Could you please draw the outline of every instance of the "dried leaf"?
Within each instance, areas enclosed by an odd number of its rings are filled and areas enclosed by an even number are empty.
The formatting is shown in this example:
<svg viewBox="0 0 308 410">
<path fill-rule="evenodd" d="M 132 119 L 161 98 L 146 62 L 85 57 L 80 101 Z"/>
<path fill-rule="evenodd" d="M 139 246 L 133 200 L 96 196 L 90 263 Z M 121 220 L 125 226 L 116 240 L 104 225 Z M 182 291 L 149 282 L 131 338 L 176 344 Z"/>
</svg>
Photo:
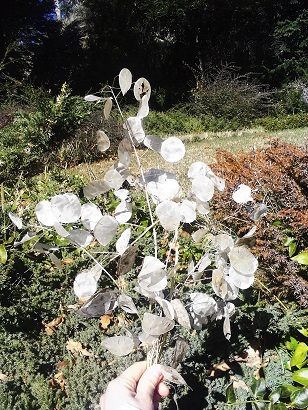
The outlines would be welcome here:
<svg viewBox="0 0 308 410">
<path fill-rule="evenodd" d="M 131 297 L 127 295 L 123 294 L 120 294 L 118 298 L 118 303 L 119 307 L 123 309 L 125 312 L 133 314 L 138 314 L 138 311 Z"/>
<path fill-rule="evenodd" d="M 63 314 L 61 316 L 54 319 L 50 322 L 48 323 L 42 322 L 42 323 L 45 327 L 45 332 L 48 334 L 46 335 L 51 335 L 56 332 L 58 326 L 62 324 L 64 321 L 66 316 L 67 315 Z"/>
<path fill-rule="evenodd" d="M 251 196 L 251 188 L 248 186 L 244 184 L 240 184 L 237 190 L 233 192 L 232 197 L 232 199 L 236 202 L 240 204 L 244 204 L 250 201 L 253 201 L 253 198 Z"/>
<path fill-rule="evenodd" d="M 125 336 L 115 336 L 113 337 L 105 338 L 101 344 L 104 347 L 113 354 L 119 356 L 124 356 L 130 354 L 134 347 L 134 341 L 132 338 Z"/>
<path fill-rule="evenodd" d="M 76 276 L 73 287 L 74 288 L 74 292 L 79 299 L 84 298 L 88 298 L 90 297 L 96 292 L 97 288 L 97 281 L 90 270 L 84 270 Z"/>
<path fill-rule="evenodd" d="M 113 103 L 112 98 L 113 97 L 108 97 L 104 105 L 104 116 L 106 120 L 108 120 L 110 115 Z"/>
<path fill-rule="evenodd" d="M 119 259 L 117 270 L 117 275 L 120 276 L 130 272 L 130 271 L 134 265 L 136 257 L 137 246 L 130 246 Z"/>
<path fill-rule="evenodd" d="M 63 268 L 61 262 L 57 256 L 52 253 L 49 255 L 51 260 L 56 266 L 59 270 L 63 270 L 61 269 Z"/>
<path fill-rule="evenodd" d="M 236 377 L 231 375 L 230 378 L 233 382 L 233 388 L 236 389 L 240 389 L 240 388 L 248 392 L 250 391 L 250 389 L 247 385 L 243 380 L 236 379 Z"/>
<path fill-rule="evenodd" d="M 123 201 L 116 207 L 115 212 L 115 219 L 121 224 L 123 224 L 129 221 L 132 215 L 132 207 L 131 203 L 126 201 Z"/>
<path fill-rule="evenodd" d="M 83 189 L 84 196 L 88 199 L 92 199 L 103 193 L 108 192 L 111 188 L 106 181 L 100 180 L 95 180 L 86 185 Z"/>
<path fill-rule="evenodd" d="M 65 377 L 63 373 L 64 372 L 60 372 L 56 374 L 55 374 L 53 378 L 50 380 L 50 384 L 54 387 L 58 385 L 61 389 L 63 392 L 66 388 L 66 384 Z"/>
<path fill-rule="evenodd" d="M 58 195 L 54 196 L 51 200 L 51 209 L 52 213 L 57 221 L 61 223 L 70 223 L 78 221 L 81 215 L 81 206 L 80 202 L 78 198 L 75 194 L 69 193 L 64 193 L 66 194 Z"/>
<path fill-rule="evenodd" d="M 9 212 L 8 215 L 12 222 L 18 229 L 22 229 L 23 223 L 22 219 L 20 218 L 15 214 L 11 212 Z"/>
<path fill-rule="evenodd" d="M 130 141 L 126 138 L 125 138 L 119 143 L 118 148 L 118 157 L 120 162 L 125 165 L 128 166 L 131 160 L 132 150 L 132 145 Z"/>
<path fill-rule="evenodd" d="M 110 315 L 102 315 L 100 318 L 100 324 L 103 329 L 107 329 L 109 326 L 111 322 L 112 316 Z"/>
<path fill-rule="evenodd" d="M 4 382 L 5 381 L 9 378 L 8 377 L 7 375 L 0 372 L 0 381 Z"/>
<path fill-rule="evenodd" d="M 97 145 L 98 151 L 103 152 L 105 152 L 110 146 L 110 141 L 108 137 L 104 131 L 100 130 L 99 129 L 96 133 L 97 141 Z"/>
<path fill-rule="evenodd" d="M 134 89 L 134 95 L 137 101 L 140 101 L 145 94 L 150 100 L 151 91 L 151 87 L 149 81 L 144 78 L 140 78 L 135 82 Z"/>
<path fill-rule="evenodd" d="M 214 185 L 212 181 L 207 177 L 202 175 L 199 175 L 192 180 L 192 191 L 200 201 L 205 202 L 206 202 L 212 199 L 214 192 Z"/>
<path fill-rule="evenodd" d="M 91 203 L 86 203 L 81 206 L 81 220 L 85 228 L 86 228 L 92 231 L 95 227 L 98 222 L 102 217 L 103 216 L 100 209 L 99 210 L 98 206 L 93 203 L 89 202 Z"/>
<path fill-rule="evenodd" d="M 133 145 L 138 145 L 143 142 L 143 141 L 145 137 L 145 132 L 143 126 L 142 119 L 139 117 L 130 117 L 124 122 L 123 127 L 126 132 L 127 137 L 135 144 Z"/>
<path fill-rule="evenodd" d="M 104 98 L 101 97 L 90 94 L 91 95 L 87 95 L 84 97 L 85 101 L 90 102 L 95 102 L 100 101 Z"/>
<path fill-rule="evenodd" d="M 121 235 L 118 239 L 116 243 L 116 248 L 117 252 L 121 255 L 123 255 L 126 250 L 128 246 L 131 234 L 131 228 L 127 228 L 127 229 L 123 231 Z"/>
<path fill-rule="evenodd" d="M 169 200 L 166 200 L 162 202 L 156 207 L 156 214 L 163 228 L 168 231 L 174 231 L 179 227 L 181 220 L 181 216 L 178 205 L 174 202 Z"/>
<path fill-rule="evenodd" d="M 142 98 L 140 102 L 139 109 L 137 115 L 137 117 L 141 118 L 145 118 L 149 113 L 149 103 L 148 105 L 149 98 L 147 94 L 145 94 Z"/>
<path fill-rule="evenodd" d="M 105 215 L 99 220 L 94 229 L 94 235 L 100 244 L 104 246 L 108 245 L 113 238 L 115 234 L 118 227 L 118 223 L 116 219 L 113 217 L 109 215 Z"/>
<path fill-rule="evenodd" d="M 146 291 L 152 292 L 156 292 L 165 289 L 167 282 L 167 277 L 165 269 L 165 265 L 158 259 L 152 256 L 146 256 L 143 261 L 142 268 L 138 276 L 138 282 L 140 287 Z"/>
<path fill-rule="evenodd" d="M 117 305 L 117 297 L 114 291 L 109 289 L 102 289 L 93 295 L 78 311 L 80 315 L 87 317 L 99 317 L 103 315 L 111 313 L 115 309 Z"/>
<path fill-rule="evenodd" d="M 174 325 L 175 325 L 174 321 L 164 317 L 160 317 L 150 313 L 145 312 L 144 315 L 142 322 L 142 330 L 147 333 L 153 336 L 159 336 L 173 329 Z"/>
<path fill-rule="evenodd" d="M 93 354 L 89 352 L 86 348 L 83 348 L 82 344 L 70 338 L 66 344 L 66 349 L 71 352 L 74 353 L 78 353 L 84 356 L 93 356 Z"/>
<path fill-rule="evenodd" d="M 191 329 L 190 317 L 183 304 L 180 300 L 181 299 L 174 299 L 170 301 L 172 305 L 173 306 L 175 315 L 174 316 L 176 321 L 185 328 L 187 329 Z"/>
<path fill-rule="evenodd" d="M 185 385 L 187 384 L 183 377 L 181 376 L 179 372 L 178 372 L 173 368 L 169 366 L 163 365 L 162 366 L 162 373 L 164 377 L 164 379 L 168 381 L 177 385 Z"/>
<path fill-rule="evenodd" d="M 169 137 L 162 143 L 160 153 L 163 158 L 168 162 L 174 163 L 180 161 L 185 155 L 185 146 L 183 143 L 179 138 L 175 137 Z"/>
<path fill-rule="evenodd" d="M 130 88 L 132 84 L 132 74 L 129 69 L 125 68 L 124 68 L 120 71 L 119 76 L 119 83 L 122 94 L 125 95 Z"/>
</svg>

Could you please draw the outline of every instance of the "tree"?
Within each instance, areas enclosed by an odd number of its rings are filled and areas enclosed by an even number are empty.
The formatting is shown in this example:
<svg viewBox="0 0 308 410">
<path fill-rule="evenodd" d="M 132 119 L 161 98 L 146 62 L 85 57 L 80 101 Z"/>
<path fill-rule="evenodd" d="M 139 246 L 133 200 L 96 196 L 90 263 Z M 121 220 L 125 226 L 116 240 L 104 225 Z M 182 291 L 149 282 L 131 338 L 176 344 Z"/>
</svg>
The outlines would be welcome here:
<svg viewBox="0 0 308 410">
<path fill-rule="evenodd" d="M 12 75 L 19 77 L 23 77 L 29 74 L 31 70 L 32 56 L 44 36 L 48 30 L 49 22 L 48 17 L 53 9 L 53 0 L 47 0 L 42 1 L 38 0 L 30 0 L 26 2 L 22 0 L 3 0 L 0 16 L 0 57 L 4 56 L 8 49 L 12 49 L 10 57 L 15 64 L 10 64 L 7 68 Z"/>
<path fill-rule="evenodd" d="M 301 11 L 297 16 L 292 19 L 286 19 L 282 21 L 279 21 L 273 33 L 274 41 L 273 45 L 276 59 L 278 63 L 273 72 L 285 81 L 301 78 L 305 81 L 308 81 L 308 62 L 307 58 L 308 52 L 308 8 Z"/>
</svg>

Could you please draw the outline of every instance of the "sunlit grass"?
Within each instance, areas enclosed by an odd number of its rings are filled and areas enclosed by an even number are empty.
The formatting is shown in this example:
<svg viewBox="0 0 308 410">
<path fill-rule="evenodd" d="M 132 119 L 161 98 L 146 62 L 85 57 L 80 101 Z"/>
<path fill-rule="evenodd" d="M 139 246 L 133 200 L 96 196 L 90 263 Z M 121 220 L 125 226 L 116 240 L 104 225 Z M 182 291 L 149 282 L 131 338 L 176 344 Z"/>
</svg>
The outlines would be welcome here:
<svg viewBox="0 0 308 410">
<path fill-rule="evenodd" d="M 176 135 L 184 141 L 186 148 L 186 155 L 182 160 L 174 164 L 167 163 L 160 155 L 148 149 L 139 149 L 138 152 L 144 171 L 152 167 L 176 173 L 180 181 L 184 178 L 191 163 L 195 161 L 202 161 L 208 164 L 214 163 L 217 151 L 223 149 L 235 153 L 269 146 L 274 139 L 278 139 L 280 141 L 302 146 L 308 146 L 308 127 L 305 128 L 279 131 L 265 131 L 261 128 L 248 130 L 217 132 L 208 132 L 200 134 Z M 78 173 L 84 176 L 85 181 L 102 178 L 106 172 L 117 159 L 116 158 L 101 159 L 100 161 L 89 164 L 81 164 L 68 170 L 69 173 Z M 136 161 L 133 158 L 130 168 L 132 174 L 136 176 L 140 175 Z"/>
</svg>

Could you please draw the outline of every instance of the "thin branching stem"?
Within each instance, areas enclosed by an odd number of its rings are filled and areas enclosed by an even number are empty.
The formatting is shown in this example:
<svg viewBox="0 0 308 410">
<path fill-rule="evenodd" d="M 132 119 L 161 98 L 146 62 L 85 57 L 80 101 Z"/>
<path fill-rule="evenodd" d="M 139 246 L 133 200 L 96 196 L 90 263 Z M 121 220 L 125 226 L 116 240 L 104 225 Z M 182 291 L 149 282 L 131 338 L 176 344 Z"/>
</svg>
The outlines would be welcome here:
<svg viewBox="0 0 308 410">
<path fill-rule="evenodd" d="M 130 126 L 127 122 L 127 129 L 136 159 L 139 171 L 140 171 L 141 178 L 144 185 L 144 188 L 146 199 L 147 204 L 149 212 L 150 219 L 153 226 L 153 238 L 154 244 L 155 256 L 157 259 L 158 252 L 157 235 L 154 223 L 153 213 L 151 208 L 149 195 L 145 178 L 141 162 L 134 143 L 133 144 L 133 140 L 132 131 Z M 115 101 L 119 112 L 123 121 L 125 121 L 121 108 L 118 102 L 117 96 L 114 93 L 112 89 L 111 88 L 111 92 L 113 97 Z"/>
</svg>

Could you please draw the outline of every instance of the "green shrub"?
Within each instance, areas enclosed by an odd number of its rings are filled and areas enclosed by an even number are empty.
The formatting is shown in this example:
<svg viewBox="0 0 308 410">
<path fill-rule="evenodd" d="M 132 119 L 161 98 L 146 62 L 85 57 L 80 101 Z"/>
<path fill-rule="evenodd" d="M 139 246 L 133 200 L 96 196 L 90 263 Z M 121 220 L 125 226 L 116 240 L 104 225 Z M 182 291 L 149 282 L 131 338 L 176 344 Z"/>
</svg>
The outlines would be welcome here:
<svg viewBox="0 0 308 410">
<path fill-rule="evenodd" d="M 260 118 L 254 122 L 256 126 L 261 126 L 270 131 L 274 131 L 288 129 L 292 129 L 306 127 L 308 126 L 308 113 L 299 113 L 292 115 L 280 115 L 276 117 L 271 116 Z"/>
<path fill-rule="evenodd" d="M 165 135 L 187 134 L 194 133 L 200 133 L 204 131 L 204 127 L 202 121 L 202 119 L 197 116 L 193 116 L 188 113 L 185 108 L 175 108 L 166 112 L 158 112 L 154 111 L 150 112 L 148 116 L 145 120 L 145 126 L 147 130 L 148 134 Z"/>
<path fill-rule="evenodd" d="M 308 104 L 307 97 L 305 97 L 307 90 L 305 83 L 300 80 L 294 82 L 284 86 L 275 93 L 274 97 L 276 101 L 274 106 L 274 110 L 277 115 L 307 113 L 308 111 Z"/>
<path fill-rule="evenodd" d="M 13 120 L 0 129 L 0 181 L 5 181 L 8 183 L 14 183 L 19 176 L 31 176 L 40 171 L 52 161 L 52 154 L 57 151 L 62 141 L 73 138 L 77 129 L 80 125 L 89 115 L 91 111 L 90 107 L 81 97 L 70 96 L 70 91 L 64 83 L 59 96 L 55 99 L 51 98 L 44 90 L 37 90 L 31 87 L 24 90 L 24 93 L 17 102 L 21 105 L 13 107 L 12 111 Z"/>
</svg>

